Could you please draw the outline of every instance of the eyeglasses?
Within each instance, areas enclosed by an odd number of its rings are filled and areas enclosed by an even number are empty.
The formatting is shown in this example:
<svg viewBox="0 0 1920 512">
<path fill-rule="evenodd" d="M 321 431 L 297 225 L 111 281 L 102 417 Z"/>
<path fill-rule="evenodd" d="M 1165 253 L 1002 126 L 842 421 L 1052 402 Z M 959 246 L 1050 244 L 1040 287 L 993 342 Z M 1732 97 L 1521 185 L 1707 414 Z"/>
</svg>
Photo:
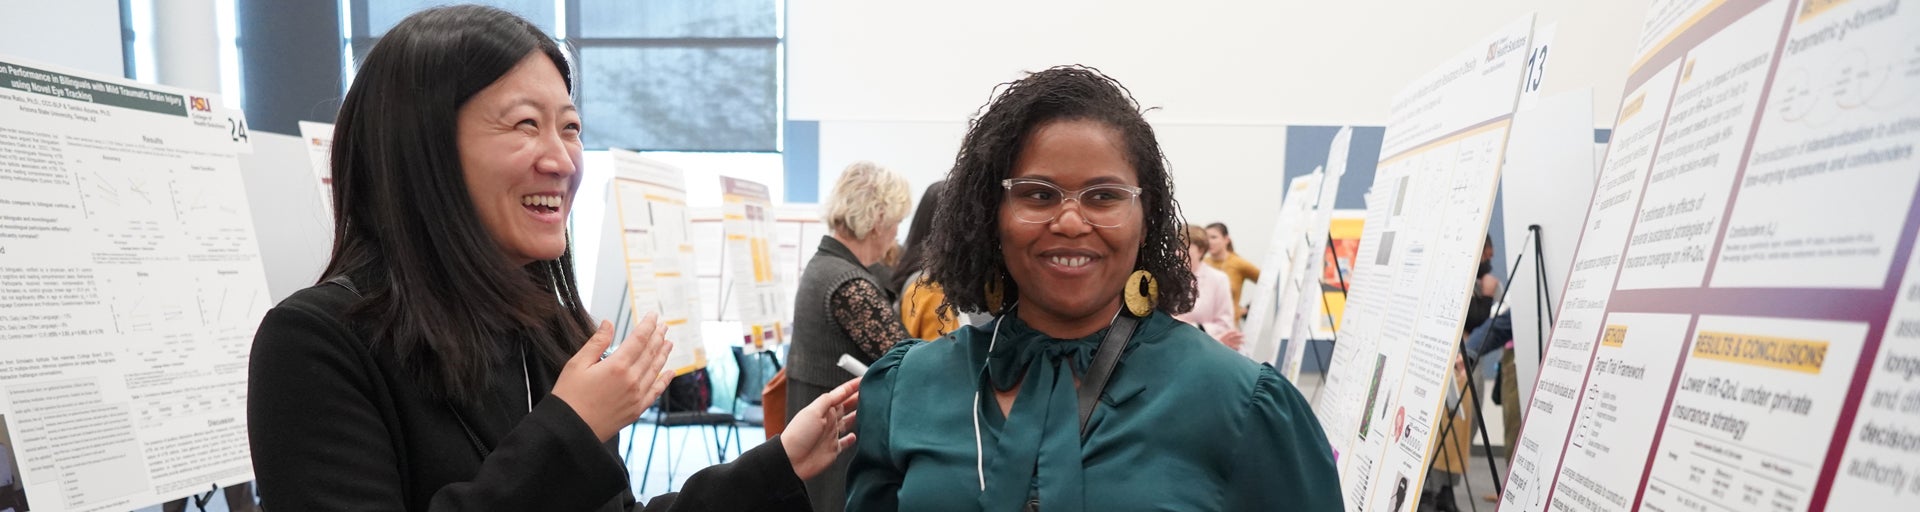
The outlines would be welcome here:
<svg viewBox="0 0 1920 512">
<path fill-rule="evenodd" d="M 1070 200 L 1078 203 L 1080 216 L 1090 225 L 1103 228 L 1115 228 L 1127 223 L 1142 189 L 1120 184 L 1099 184 L 1069 191 L 1047 181 L 1029 178 L 1003 179 L 1002 184 L 1007 191 L 1007 204 L 1016 220 L 1029 223 L 1050 223 L 1059 217 L 1065 202 Z"/>
</svg>

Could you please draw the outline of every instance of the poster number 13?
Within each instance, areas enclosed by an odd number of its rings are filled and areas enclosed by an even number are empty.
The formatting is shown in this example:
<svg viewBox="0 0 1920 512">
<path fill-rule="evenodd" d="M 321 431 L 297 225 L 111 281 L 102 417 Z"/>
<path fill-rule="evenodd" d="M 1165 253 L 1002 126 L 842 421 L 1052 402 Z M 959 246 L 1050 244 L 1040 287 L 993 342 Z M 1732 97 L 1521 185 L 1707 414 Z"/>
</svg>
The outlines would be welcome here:
<svg viewBox="0 0 1920 512">
<path fill-rule="evenodd" d="M 1549 47 L 1544 45 L 1534 49 L 1527 57 L 1527 66 L 1522 89 L 1522 93 L 1538 92 L 1543 78 Z"/>
</svg>

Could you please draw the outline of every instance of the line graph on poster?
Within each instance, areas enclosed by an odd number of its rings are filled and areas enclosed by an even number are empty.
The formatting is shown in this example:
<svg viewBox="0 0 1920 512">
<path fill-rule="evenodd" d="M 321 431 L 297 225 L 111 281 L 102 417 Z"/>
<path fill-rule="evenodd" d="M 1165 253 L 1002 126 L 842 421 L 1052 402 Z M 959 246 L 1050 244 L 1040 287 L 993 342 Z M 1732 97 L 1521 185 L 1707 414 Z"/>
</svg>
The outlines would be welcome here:
<svg viewBox="0 0 1920 512">
<path fill-rule="evenodd" d="M 200 272 L 194 277 L 195 297 L 200 317 L 200 325 L 207 327 L 241 325 L 253 325 L 263 313 L 266 306 L 266 295 L 257 282 L 240 270 L 230 269 L 214 269 Z"/>
</svg>

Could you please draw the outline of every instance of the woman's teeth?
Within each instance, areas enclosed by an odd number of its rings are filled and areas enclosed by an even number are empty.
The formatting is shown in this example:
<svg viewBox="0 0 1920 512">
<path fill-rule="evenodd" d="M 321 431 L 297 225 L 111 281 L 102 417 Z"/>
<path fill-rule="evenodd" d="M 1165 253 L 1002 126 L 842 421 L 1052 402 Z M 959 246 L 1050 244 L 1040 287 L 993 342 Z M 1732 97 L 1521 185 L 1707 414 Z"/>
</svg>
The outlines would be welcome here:
<svg viewBox="0 0 1920 512">
<path fill-rule="evenodd" d="M 1077 257 L 1058 256 L 1049 258 L 1053 264 L 1070 268 L 1078 268 L 1086 265 L 1091 261 L 1090 257 L 1081 256 Z"/>
<path fill-rule="evenodd" d="M 554 195 L 530 195 L 522 197 L 522 202 L 523 206 L 539 206 L 557 210 L 563 204 L 563 200 L 560 196 Z"/>
</svg>

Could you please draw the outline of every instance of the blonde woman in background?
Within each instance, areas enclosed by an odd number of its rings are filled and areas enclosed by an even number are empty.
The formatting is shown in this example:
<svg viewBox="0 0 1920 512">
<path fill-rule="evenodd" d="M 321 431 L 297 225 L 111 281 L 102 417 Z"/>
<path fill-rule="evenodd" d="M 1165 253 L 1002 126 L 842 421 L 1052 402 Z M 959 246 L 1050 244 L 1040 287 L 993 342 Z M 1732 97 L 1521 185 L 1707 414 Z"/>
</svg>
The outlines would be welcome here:
<svg viewBox="0 0 1920 512">
<path fill-rule="evenodd" d="M 789 350 L 787 407 L 789 419 L 818 398 L 855 377 L 835 364 L 843 353 L 869 365 L 906 336 L 881 280 L 869 270 L 893 246 L 900 224 L 912 206 L 908 183 L 901 175 L 864 160 L 844 169 L 825 205 L 824 219 L 831 234 L 824 237 L 802 273 L 794 303 L 794 338 Z M 830 468 L 805 482 L 814 511 L 837 512 L 844 508 L 848 456 L 841 456 Z"/>
</svg>

